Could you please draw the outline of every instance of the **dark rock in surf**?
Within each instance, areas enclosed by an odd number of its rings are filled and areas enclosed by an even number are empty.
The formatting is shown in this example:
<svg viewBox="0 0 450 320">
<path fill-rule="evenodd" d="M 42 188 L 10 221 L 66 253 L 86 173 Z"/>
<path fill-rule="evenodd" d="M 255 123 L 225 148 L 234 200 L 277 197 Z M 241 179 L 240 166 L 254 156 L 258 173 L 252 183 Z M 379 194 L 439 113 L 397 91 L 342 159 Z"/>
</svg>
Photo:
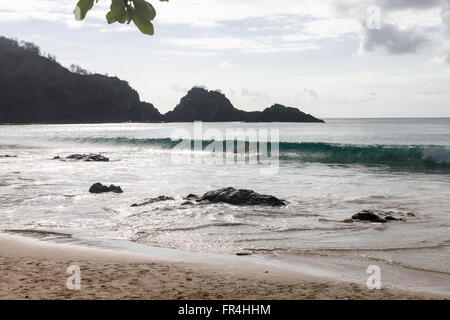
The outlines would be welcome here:
<svg viewBox="0 0 450 320">
<path fill-rule="evenodd" d="M 73 154 L 66 157 L 65 158 L 65 159 L 72 160 L 80 161 L 93 162 L 109 162 L 109 158 L 103 156 L 99 154 Z"/>
<path fill-rule="evenodd" d="M 367 221 L 379 223 L 385 223 L 389 221 L 403 221 L 403 219 L 392 216 L 393 212 L 391 211 L 384 212 L 380 211 L 368 210 L 364 210 L 352 216 L 353 221 L 354 220 Z"/>
<path fill-rule="evenodd" d="M 131 207 L 138 207 L 148 205 L 156 202 L 169 201 L 174 200 L 174 198 L 165 196 L 159 196 L 159 197 L 147 199 L 143 201 L 145 202 L 140 203 L 136 203 L 131 205 Z"/>
<path fill-rule="evenodd" d="M 100 183 L 96 183 L 90 187 L 89 192 L 92 193 L 97 194 L 110 192 L 117 193 L 123 193 L 123 191 L 120 186 L 110 185 L 109 187 Z"/>
<path fill-rule="evenodd" d="M 199 200 L 200 198 L 200 197 L 194 194 L 190 194 L 184 198 L 182 199 L 187 200 Z"/>
<path fill-rule="evenodd" d="M 369 221 L 372 222 L 383 223 L 387 222 L 387 221 L 376 214 L 370 211 L 366 210 L 364 210 L 352 216 L 352 219 L 355 220 Z"/>
<path fill-rule="evenodd" d="M 235 205 L 251 205 L 274 206 L 286 206 L 286 200 L 281 200 L 275 197 L 270 195 L 260 194 L 255 192 L 251 190 L 241 189 L 237 189 L 230 187 L 229 188 L 225 188 L 208 192 L 203 195 L 200 200 L 204 201 L 208 201 L 214 203 L 225 203 Z"/>
<path fill-rule="evenodd" d="M 400 221 L 403 219 L 396 218 L 392 216 L 386 216 L 384 219 L 387 221 Z"/>
<path fill-rule="evenodd" d="M 238 252 L 237 251 L 236 256 L 250 256 L 251 254 L 252 253 L 244 252 Z"/>
<path fill-rule="evenodd" d="M 5 155 L 0 155 L 0 158 L 17 158 L 17 156 L 15 155 L 11 155 L 7 154 Z"/>
<path fill-rule="evenodd" d="M 95 154 L 91 155 L 89 155 L 83 159 L 85 160 L 83 161 L 92 162 L 109 162 L 109 158 L 103 156 L 99 154 Z"/>
</svg>

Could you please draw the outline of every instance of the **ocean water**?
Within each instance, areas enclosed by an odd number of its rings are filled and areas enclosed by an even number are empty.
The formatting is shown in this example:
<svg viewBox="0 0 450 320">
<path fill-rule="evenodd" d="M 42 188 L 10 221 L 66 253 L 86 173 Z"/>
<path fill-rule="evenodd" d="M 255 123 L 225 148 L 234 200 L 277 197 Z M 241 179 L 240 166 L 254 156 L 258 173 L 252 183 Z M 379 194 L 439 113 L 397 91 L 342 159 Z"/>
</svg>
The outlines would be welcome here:
<svg viewBox="0 0 450 320">
<path fill-rule="evenodd" d="M 208 148 L 191 153 L 178 149 L 179 141 L 173 137 L 197 140 L 193 123 L 153 124 L 48 125 L 0 125 L 0 155 L 14 155 L 18 158 L 0 158 L 0 230 L 47 238 L 51 240 L 84 243 L 125 243 L 166 248 L 173 248 L 194 252 L 233 255 L 237 252 L 247 252 L 289 268 L 298 269 L 309 273 L 364 283 L 368 276 L 366 270 L 369 265 L 381 266 L 383 286 L 450 294 L 450 119 L 326 119 L 326 124 L 290 123 L 202 123 L 201 131 L 215 134 L 203 136 L 203 148 L 229 131 L 239 129 L 260 134 L 268 132 L 271 140 L 278 131 L 279 144 L 269 143 L 271 174 L 263 173 L 268 164 L 261 161 L 261 149 L 254 149 L 250 143 L 244 148 L 222 153 Z M 183 198 L 190 193 L 201 195 L 207 191 L 229 186 L 250 189 L 288 200 L 288 206 L 280 208 L 237 206 L 223 204 L 207 204 L 185 205 Z M 406 220 L 382 224 L 347 221 L 353 214 L 366 209 L 394 211 Z M 106 163 L 91 163 L 53 160 L 53 156 L 66 156 L 74 153 L 100 153 L 113 160 Z M 95 182 L 120 185 L 124 194 L 89 195 L 88 189 Z M 176 199 L 135 208 L 131 204 L 162 195 L 170 196 Z"/>
</svg>

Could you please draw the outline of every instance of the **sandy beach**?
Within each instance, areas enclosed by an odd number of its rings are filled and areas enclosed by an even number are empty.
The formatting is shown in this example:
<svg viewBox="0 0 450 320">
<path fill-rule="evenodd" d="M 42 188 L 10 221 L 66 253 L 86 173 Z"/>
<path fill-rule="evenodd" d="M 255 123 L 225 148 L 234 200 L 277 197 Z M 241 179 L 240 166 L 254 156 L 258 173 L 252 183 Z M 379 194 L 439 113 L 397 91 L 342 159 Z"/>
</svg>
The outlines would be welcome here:
<svg viewBox="0 0 450 320">
<path fill-rule="evenodd" d="M 233 260 L 228 264 L 211 261 L 203 263 L 166 260 L 142 254 L 87 248 L 64 244 L 55 244 L 13 235 L 0 234 L 0 299 L 309 299 L 433 299 L 446 298 L 435 295 L 408 292 L 390 289 L 370 290 L 363 286 L 355 284 L 308 276 L 294 272 L 248 263 L 237 263 Z M 68 275 L 66 269 L 72 265 L 78 265 L 80 268 L 81 290 L 69 290 L 66 285 Z"/>
</svg>

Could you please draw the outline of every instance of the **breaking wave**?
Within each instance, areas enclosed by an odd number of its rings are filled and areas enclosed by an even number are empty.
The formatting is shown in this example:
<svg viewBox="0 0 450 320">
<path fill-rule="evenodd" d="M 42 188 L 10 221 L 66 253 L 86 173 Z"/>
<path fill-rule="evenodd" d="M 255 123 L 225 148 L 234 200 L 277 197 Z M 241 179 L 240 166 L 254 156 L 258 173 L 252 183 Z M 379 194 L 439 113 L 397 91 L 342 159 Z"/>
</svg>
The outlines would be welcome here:
<svg viewBox="0 0 450 320">
<path fill-rule="evenodd" d="M 433 167 L 450 168 L 450 146 L 396 145 L 359 145 L 306 142 L 294 143 L 296 142 L 282 142 L 278 143 L 280 160 L 308 162 L 316 162 L 334 164 L 382 164 L 399 166 L 433 168 Z M 175 148 L 181 141 L 168 138 L 150 139 L 141 139 L 121 137 L 113 138 L 73 138 L 53 138 L 51 141 L 92 144 L 120 145 L 129 146 L 137 146 L 169 150 Z M 203 150 L 214 141 L 202 141 Z M 216 146 L 223 144 L 223 150 L 226 150 L 226 141 L 215 142 Z M 247 151 L 254 146 L 245 141 L 245 150 Z M 273 145 L 268 142 L 268 148 L 269 152 L 273 149 Z M 191 141 L 192 148 L 195 141 Z M 233 152 L 239 152 L 237 148 Z"/>
</svg>

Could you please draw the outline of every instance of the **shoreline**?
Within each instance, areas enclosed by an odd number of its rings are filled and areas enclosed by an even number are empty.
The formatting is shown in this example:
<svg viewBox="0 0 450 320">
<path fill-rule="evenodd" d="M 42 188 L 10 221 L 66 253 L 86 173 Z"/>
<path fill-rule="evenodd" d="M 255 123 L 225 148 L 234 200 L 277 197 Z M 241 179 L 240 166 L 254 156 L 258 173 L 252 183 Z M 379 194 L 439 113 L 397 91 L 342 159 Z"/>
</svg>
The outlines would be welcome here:
<svg viewBox="0 0 450 320">
<path fill-rule="evenodd" d="M 247 123 L 252 124 L 257 123 L 261 123 L 265 124 L 270 123 L 290 123 L 294 124 L 305 123 L 317 123 L 321 124 L 328 123 L 324 120 L 392 120 L 438 120 L 443 119 L 445 120 L 450 119 L 450 116 L 432 117 L 399 117 L 401 116 L 393 117 L 357 117 L 321 117 L 320 120 L 323 120 L 326 122 L 303 122 L 271 121 L 202 121 L 205 123 Z M 127 124 L 178 124 L 193 123 L 196 121 L 147 121 L 149 122 L 141 121 L 123 121 L 121 122 L 47 122 L 25 123 L 0 123 L 0 126 L 31 126 L 38 125 L 36 126 L 45 125 L 104 125 Z"/>
<path fill-rule="evenodd" d="M 364 286 L 354 283 L 307 275 L 296 271 L 283 269 L 274 265 L 262 265 L 247 257 L 225 257 L 217 259 L 205 255 L 204 262 L 198 259 L 190 259 L 185 256 L 170 256 L 154 253 L 148 254 L 114 250 L 83 247 L 77 245 L 46 242 L 21 236 L 0 233 L 0 299 L 57 299 L 166 299 L 170 300 L 183 299 L 271 299 L 275 300 L 356 299 L 448 299 L 449 296 L 392 289 L 370 290 Z M 67 280 L 71 275 L 65 271 L 71 264 L 80 266 L 81 290 L 69 290 L 66 285 Z"/>
</svg>

